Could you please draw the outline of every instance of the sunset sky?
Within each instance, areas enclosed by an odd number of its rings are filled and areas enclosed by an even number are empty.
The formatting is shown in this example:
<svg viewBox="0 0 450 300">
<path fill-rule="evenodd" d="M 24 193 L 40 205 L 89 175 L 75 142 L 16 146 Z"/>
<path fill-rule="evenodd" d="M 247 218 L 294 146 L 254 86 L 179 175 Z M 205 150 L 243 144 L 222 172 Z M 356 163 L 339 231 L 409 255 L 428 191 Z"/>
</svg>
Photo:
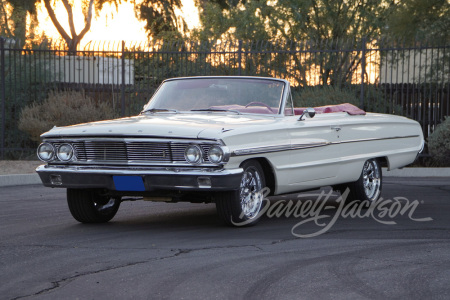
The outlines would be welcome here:
<svg viewBox="0 0 450 300">
<path fill-rule="evenodd" d="M 105 4 L 98 17 L 93 17 L 91 25 L 91 30 L 86 34 L 81 43 L 81 47 L 91 40 L 99 40 L 103 41 L 108 40 L 119 41 L 117 40 L 138 41 L 148 40 L 144 28 L 145 22 L 136 19 L 133 4 L 124 1 L 116 12 L 115 5 Z M 46 36 L 55 39 L 62 38 L 51 21 L 45 8 L 43 1 L 37 5 L 39 26 L 37 32 L 45 32 Z M 182 0 L 182 10 L 177 13 L 184 17 L 190 29 L 198 26 L 199 22 L 198 11 L 194 4 L 194 0 Z M 73 8 L 75 24 L 77 33 L 81 31 L 84 26 L 84 17 L 81 11 L 80 1 L 74 1 L 75 4 Z M 59 21 L 66 30 L 66 32 L 70 33 L 68 25 L 67 13 L 62 3 L 58 1 L 58 6 L 54 8 Z"/>
</svg>

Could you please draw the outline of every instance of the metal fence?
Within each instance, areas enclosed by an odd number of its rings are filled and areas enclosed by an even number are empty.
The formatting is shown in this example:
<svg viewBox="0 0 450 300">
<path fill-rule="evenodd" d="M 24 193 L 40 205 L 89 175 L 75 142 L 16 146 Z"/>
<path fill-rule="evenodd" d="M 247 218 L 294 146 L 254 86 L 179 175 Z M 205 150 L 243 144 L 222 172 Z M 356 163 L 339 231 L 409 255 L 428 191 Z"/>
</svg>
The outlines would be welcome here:
<svg viewBox="0 0 450 300">
<path fill-rule="evenodd" d="M 368 111 L 400 114 L 415 119 L 421 123 L 426 138 L 450 111 L 450 45 L 421 43 L 417 42 L 407 44 L 394 41 L 312 41 L 299 42 L 289 41 L 211 41 L 207 42 L 189 41 L 160 41 L 135 43 L 115 42 L 90 42 L 77 52 L 77 56 L 69 56 L 64 43 L 44 43 L 28 50 L 11 39 L 0 39 L 0 159 L 15 159 L 33 157 L 37 142 L 31 141 L 28 135 L 17 128 L 21 112 L 24 107 L 33 103 L 42 103 L 52 91 L 81 91 L 98 101 L 104 101 L 113 106 L 118 115 L 125 116 L 137 114 L 153 93 L 162 80 L 173 77 L 206 75 L 231 75 L 268 76 L 288 79 L 293 87 L 294 98 L 298 105 L 314 106 L 323 103 L 350 102 Z"/>
</svg>

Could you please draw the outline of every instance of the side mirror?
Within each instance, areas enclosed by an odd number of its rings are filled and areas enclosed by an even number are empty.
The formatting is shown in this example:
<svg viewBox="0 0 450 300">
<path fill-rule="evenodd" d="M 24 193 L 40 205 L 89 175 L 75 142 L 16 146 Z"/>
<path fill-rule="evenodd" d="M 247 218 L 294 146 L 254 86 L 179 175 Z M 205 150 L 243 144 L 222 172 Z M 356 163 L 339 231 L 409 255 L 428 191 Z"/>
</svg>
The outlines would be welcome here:
<svg viewBox="0 0 450 300">
<path fill-rule="evenodd" d="M 302 114 L 298 120 L 298 121 L 302 121 L 304 120 L 303 117 L 312 118 L 314 117 L 316 113 L 314 109 L 314 108 L 309 107 L 311 108 L 309 108 L 305 109 Z"/>
</svg>

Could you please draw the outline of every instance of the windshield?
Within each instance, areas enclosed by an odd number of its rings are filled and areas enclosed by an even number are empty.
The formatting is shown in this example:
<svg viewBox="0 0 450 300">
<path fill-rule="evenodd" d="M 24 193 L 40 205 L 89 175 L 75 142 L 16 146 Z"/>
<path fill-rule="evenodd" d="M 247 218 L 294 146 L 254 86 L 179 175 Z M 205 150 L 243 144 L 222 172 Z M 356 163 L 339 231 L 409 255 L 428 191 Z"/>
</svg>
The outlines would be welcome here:
<svg viewBox="0 0 450 300">
<path fill-rule="evenodd" d="M 165 81 L 146 106 L 144 111 L 164 111 L 168 112 L 191 111 L 218 111 L 216 112 L 230 111 L 238 113 L 278 114 L 280 108 L 285 82 L 271 79 L 255 78 L 225 78 L 188 78 L 176 80 Z"/>
</svg>

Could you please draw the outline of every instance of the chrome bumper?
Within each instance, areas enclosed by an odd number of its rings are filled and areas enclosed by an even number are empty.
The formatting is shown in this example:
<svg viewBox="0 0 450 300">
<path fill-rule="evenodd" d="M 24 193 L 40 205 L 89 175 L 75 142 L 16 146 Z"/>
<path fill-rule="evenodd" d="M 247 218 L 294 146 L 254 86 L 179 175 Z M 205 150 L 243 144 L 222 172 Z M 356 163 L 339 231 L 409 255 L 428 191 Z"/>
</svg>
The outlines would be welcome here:
<svg viewBox="0 0 450 300">
<path fill-rule="evenodd" d="M 165 169 L 160 169 L 138 168 L 133 167 L 127 168 L 119 168 L 100 166 L 57 166 L 41 165 L 36 170 L 45 186 L 49 187 L 72 188 L 100 188 L 115 191 L 115 190 L 126 191 L 122 185 L 121 189 L 116 188 L 115 177 L 133 177 L 142 178 L 143 186 L 144 190 L 139 191 L 177 190 L 194 191 L 215 191 L 238 190 L 243 169 L 185 169 L 181 168 Z M 132 187 L 129 191 L 138 191 Z"/>
</svg>

